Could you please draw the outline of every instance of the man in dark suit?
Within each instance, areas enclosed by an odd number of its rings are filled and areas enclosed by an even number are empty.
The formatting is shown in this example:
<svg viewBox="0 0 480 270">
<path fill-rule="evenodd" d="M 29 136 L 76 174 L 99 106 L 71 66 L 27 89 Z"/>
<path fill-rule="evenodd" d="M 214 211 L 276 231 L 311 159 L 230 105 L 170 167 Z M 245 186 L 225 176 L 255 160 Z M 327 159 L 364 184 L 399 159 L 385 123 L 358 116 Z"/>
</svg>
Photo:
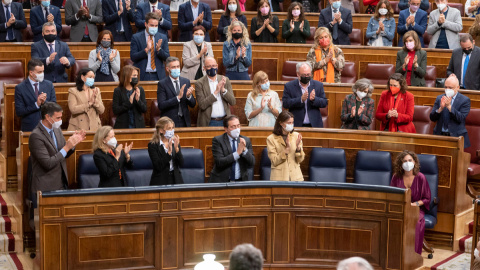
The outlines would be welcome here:
<svg viewBox="0 0 480 270">
<path fill-rule="evenodd" d="M 2 9 L 0 12 L 0 42 L 22 42 L 22 35 L 21 30 L 26 28 L 27 24 L 24 13 L 23 8 L 21 3 L 13 2 L 10 0 L 2 0 Z"/>
<path fill-rule="evenodd" d="M 178 25 L 180 30 L 179 41 L 182 42 L 192 41 L 193 37 L 192 28 L 198 25 L 202 25 L 207 31 L 204 40 L 209 42 L 210 38 L 208 32 L 212 27 L 212 18 L 210 6 L 206 4 L 198 1 L 191 0 L 191 1 L 185 3 L 180 5 L 178 13 Z"/>
<path fill-rule="evenodd" d="M 407 32 L 412 30 L 416 32 L 421 42 L 422 47 L 424 47 L 424 43 L 423 36 L 426 30 L 428 22 L 428 14 L 423 9 L 419 9 L 420 5 L 420 0 L 409 0 L 410 4 L 410 8 L 400 11 L 399 18 L 398 22 L 397 31 L 399 35 L 398 44 L 399 47 L 403 47 L 403 35 Z"/>
<path fill-rule="evenodd" d="M 322 82 L 312 80 L 311 65 L 305 61 L 301 63 L 298 63 L 296 67 L 298 79 L 291 81 L 284 86 L 283 101 L 283 107 L 291 112 L 294 116 L 294 127 L 323 127 L 322 117 L 319 109 L 327 106 L 328 102 L 325 95 Z"/>
<path fill-rule="evenodd" d="M 32 180 L 32 192 L 43 191 L 48 191 L 68 189 L 68 176 L 66 163 L 65 159 L 69 157 L 74 152 L 73 150 L 76 145 L 85 139 L 85 131 L 77 131 L 66 141 L 60 128 L 62 121 L 62 107 L 55 103 L 51 102 L 46 102 L 41 108 L 41 120 L 32 132 L 29 138 L 29 148 L 31 156 L 32 166 L 32 170 L 31 174 Z"/>
<path fill-rule="evenodd" d="M 167 116 L 173 120 L 175 124 L 175 127 L 190 127 L 191 125 L 190 115 L 188 107 L 194 108 L 196 104 L 196 101 L 193 95 L 194 88 L 190 84 L 189 80 L 180 76 L 180 60 L 176 57 L 168 57 L 166 61 L 166 69 L 170 76 L 158 82 L 157 93 L 157 98 L 159 110 L 161 111 L 161 116 Z"/>
<path fill-rule="evenodd" d="M 21 131 L 28 132 L 33 130 L 38 124 L 41 118 L 40 109 L 45 102 L 56 102 L 56 97 L 53 84 L 49 81 L 44 79 L 44 64 L 38 59 L 31 59 L 28 63 L 28 78 L 15 87 L 15 111 L 18 117 L 21 117 Z"/>
<path fill-rule="evenodd" d="M 102 14 L 105 24 L 104 29 L 112 32 L 115 42 L 122 42 L 131 41 L 132 35 L 132 28 L 130 23 L 135 21 L 135 17 L 134 10 L 131 5 L 130 0 L 102 0 Z"/>
<path fill-rule="evenodd" d="M 139 31 L 145 29 L 145 18 L 146 14 L 151 12 L 155 13 L 159 17 L 158 32 L 163 34 L 168 37 L 168 30 L 172 29 L 172 25 L 170 11 L 170 7 L 156 0 L 152 0 L 142 3 L 137 6 L 135 17 L 135 25 Z"/>
<path fill-rule="evenodd" d="M 163 63 L 169 56 L 168 41 L 168 37 L 162 34 L 157 32 L 158 28 L 158 16 L 154 13 L 148 13 L 146 16 L 146 21 L 145 23 L 146 29 L 135 34 L 132 38 L 130 54 L 131 59 L 134 63 L 134 65 L 140 69 L 140 81 L 156 81 L 164 79 L 166 77 Z"/>
<path fill-rule="evenodd" d="M 462 136 L 464 137 L 464 148 L 470 147 L 470 142 L 465 124 L 465 120 L 470 110 L 470 105 L 471 103 L 469 98 L 458 92 L 459 88 L 459 81 L 455 75 L 451 75 L 445 82 L 445 94 L 440 95 L 437 97 L 430 115 L 430 120 L 437 123 L 434 129 L 434 134 L 437 135 L 451 136 L 455 137 Z"/>
<path fill-rule="evenodd" d="M 454 49 L 447 69 L 447 76 L 449 76 L 454 73 L 460 82 L 460 87 L 464 89 L 473 90 L 480 90 L 480 47 L 475 46 L 475 42 L 470 34 L 466 34 L 460 37 L 460 44 L 461 48 Z"/>
<path fill-rule="evenodd" d="M 398 4 L 398 7 L 401 11 L 409 8 L 411 4 L 412 3 L 408 0 L 400 0 Z M 421 10 L 427 12 L 430 7 L 430 4 L 428 0 L 421 0 L 420 6 L 419 6 Z"/>
<path fill-rule="evenodd" d="M 225 133 L 221 135 L 214 137 L 212 141 L 212 152 L 214 160 L 214 166 L 210 174 L 210 183 L 221 182 L 246 181 L 250 180 L 248 170 L 254 166 L 255 160 L 251 143 L 248 137 L 240 135 L 240 125 L 239 118 L 233 114 L 224 118 L 223 123 Z"/>
<path fill-rule="evenodd" d="M 351 11 L 341 6 L 341 0 L 330 0 L 330 6 L 320 11 L 318 27 L 325 27 L 329 29 L 330 33 L 332 33 L 332 37 L 334 45 L 350 45 L 349 35 L 352 31 L 353 22 L 352 19 Z"/>
<path fill-rule="evenodd" d="M 70 42 L 96 42 L 98 37 L 98 32 L 97 23 L 103 23 L 102 10 L 102 5 L 100 0 L 66 0 L 65 7 L 65 20 L 66 24 L 71 26 L 70 37 Z"/>
<path fill-rule="evenodd" d="M 43 39 L 42 34 L 42 30 L 44 23 L 49 22 L 54 22 L 56 26 L 57 33 L 60 33 L 62 29 L 62 20 L 60 10 L 58 7 L 51 5 L 49 0 L 42 0 L 41 5 L 37 6 L 31 9 L 30 14 L 30 21 L 31 29 L 34 35 L 33 41 L 35 42 L 39 41 Z"/>
<path fill-rule="evenodd" d="M 58 82 L 68 82 L 68 76 L 65 70 L 74 64 L 75 60 L 71 53 L 67 43 L 57 40 L 56 25 L 52 22 L 48 22 L 44 24 L 42 32 L 43 39 L 31 45 L 31 57 L 33 58 L 40 59 L 43 63 L 45 67 L 45 79 L 55 83 Z"/>
</svg>

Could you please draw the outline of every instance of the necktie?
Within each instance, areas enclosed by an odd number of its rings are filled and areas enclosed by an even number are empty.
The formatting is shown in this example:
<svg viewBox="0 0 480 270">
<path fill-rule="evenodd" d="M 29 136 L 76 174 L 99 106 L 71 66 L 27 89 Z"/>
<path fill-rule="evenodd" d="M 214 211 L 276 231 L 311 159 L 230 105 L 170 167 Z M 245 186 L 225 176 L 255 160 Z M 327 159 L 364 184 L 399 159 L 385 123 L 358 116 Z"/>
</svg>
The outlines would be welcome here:
<svg viewBox="0 0 480 270">
<path fill-rule="evenodd" d="M 13 26 L 9 26 L 11 27 L 8 27 L 7 32 L 8 40 L 12 40 L 14 39 Z M 10 19 L 11 15 L 10 11 L 10 7 L 8 4 L 6 7 L 6 21 L 8 21 Z"/>
<path fill-rule="evenodd" d="M 443 131 L 444 130 L 448 131 L 448 127 L 450 118 L 450 114 L 449 110 L 445 107 L 442 112 L 443 127 Z"/>
<path fill-rule="evenodd" d="M 150 35 L 150 40 L 152 41 L 153 47 L 150 53 L 151 53 L 151 67 L 152 71 L 155 71 L 156 67 L 155 62 L 155 42 L 152 35 L 151 37 Z"/>
<path fill-rule="evenodd" d="M 175 80 L 175 87 L 176 95 L 178 96 L 180 92 L 180 88 L 179 85 L 178 80 Z M 179 103 L 178 112 L 178 116 L 183 117 L 183 111 L 182 113 L 181 103 Z"/>
<path fill-rule="evenodd" d="M 55 148 L 57 149 L 58 152 L 58 147 L 57 142 L 55 138 L 53 128 L 49 133 L 51 137 L 55 144 Z"/>
<path fill-rule="evenodd" d="M 46 6 L 45 9 L 45 19 L 48 20 L 47 18 L 49 14 L 48 8 Z"/>
<path fill-rule="evenodd" d="M 462 78 L 463 84 L 464 89 L 465 87 L 465 77 L 469 61 L 469 54 L 467 54 L 464 62 L 463 71 Z"/>
<path fill-rule="evenodd" d="M 88 26 L 86 23 L 85 28 L 84 35 L 87 36 L 89 36 L 89 33 Z M 83 0 L 83 7 L 87 7 L 86 0 Z"/>
<path fill-rule="evenodd" d="M 38 89 L 38 83 L 34 83 L 35 91 L 35 95 L 38 99 L 39 90 Z"/>
<path fill-rule="evenodd" d="M 333 25 L 332 36 L 333 40 L 337 40 L 338 36 L 338 22 Z M 332 10 L 335 12 L 333 13 L 337 13 L 338 10 L 336 9 Z"/>
<path fill-rule="evenodd" d="M 123 25 L 122 18 L 123 12 L 120 16 L 120 20 L 118 21 L 117 22 L 117 32 L 121 32 L 122 28 L 122 23 Z M 122 1 L 120 0 L 118 0 L 117 5 L 117 12 L 120 8 L 120 5 L 122 5 Z"/>
<path fill-rule="evenodd" d="M 50 48 L 49 50 L 50 54 L 54 53 L 53 44 L 48 44 Z"/>
<path fill-rule="evenodd" d="M 152 12 L 155 12 L 155 6 L 152 6 Z"/>
<path fill-rule="evenodd" d="M 236 180 L 235 174 L 236 166 L 236 161 L 234 161 L 232 165 L 230 176 L 230 180 L 232 181 Z M 236 152 L 236 141 L 234 138 L 232 141 L 232 153 Z"/>
</svg>

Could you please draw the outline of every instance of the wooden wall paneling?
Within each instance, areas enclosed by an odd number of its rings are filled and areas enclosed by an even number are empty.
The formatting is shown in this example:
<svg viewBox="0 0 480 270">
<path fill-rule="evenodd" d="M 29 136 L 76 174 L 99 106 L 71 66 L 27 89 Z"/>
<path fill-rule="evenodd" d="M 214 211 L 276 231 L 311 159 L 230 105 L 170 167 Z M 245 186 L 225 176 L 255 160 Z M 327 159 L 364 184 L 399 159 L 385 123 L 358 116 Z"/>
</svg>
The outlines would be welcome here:
<svg viewBox="0 0 480 270">
<path fill-rule="evenodd" d="M 63 263 L 61 259 L 62 257 L 62 246 L 64 246 L 62 243 L 62 231 L 61 224 L 57 223 L 50 224 L 43 224 L 40 236 L 40 240 L 42 245 L 41 247 L 44 252 L 50 256 L 46 257 L 41 257 L 41 264 L 43 269 L 47 269 L 56 270 L 64 269 L 62 266 Z"/>
<path fill-rule="evenodd" d="M 161 235 L 162 240 L 161 245 L 161 253 L 162 269 L 177 268 L 179 267 L 179 260 L 178 255 L 180 254 L 179 243 L 180 236 L 179 235 L 179 217 L 162 217 L 161 220 L 161 228 L 162 226 Z M 187 243 L 183 246 L 188 246 Z M 188 240 L 191 241 L 191 239 Z"/>
</svg>

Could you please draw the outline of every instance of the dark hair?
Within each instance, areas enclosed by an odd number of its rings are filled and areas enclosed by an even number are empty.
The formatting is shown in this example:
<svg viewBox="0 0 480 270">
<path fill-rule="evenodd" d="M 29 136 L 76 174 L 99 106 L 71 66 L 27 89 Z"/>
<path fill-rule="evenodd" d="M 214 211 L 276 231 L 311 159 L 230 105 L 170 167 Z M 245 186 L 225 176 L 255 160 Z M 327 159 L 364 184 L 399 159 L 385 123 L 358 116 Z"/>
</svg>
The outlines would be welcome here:
<svg viewBox="0 0 480 270">
<path fill-rule="evenodd" d="M 158 21 L 160 20 L 159 16 L 156 13 L 150 12 L 146 14 L 145 19 L 145 23 L 148 24 L 149 20 L 154 19 Z"/>
<path fill-rule="evenodd" d="M 235 12 L 235 16 L 237 16 L 237 17 L 241 15 L 242 15 L 241 7 L 240 4 L 238 0 L 235 0 L 237 5 L 237 8 Z M 230 17 L 231 13 L 231 12 L 228 8 L 228 4 L 229 0 L 227 0 L 226 8 L 224 14 L 224 16 L 229 17 Z"/>
<path fill-rule="evenodd" d="M 386 8 L 388 11 L 386 15 L 385 14 L 387 20 L 393 17 L 394 12 L 389 1 L 387 0 L 380 0 L 377 5 L 375 10 L 374 17 L 375 20 L 379 20 L 380 16 L 379 11 L 380 7 L 384 4 L 386 5 Z"/>
<path fill-rule="evenodd" d="M 242 244 L 236 246 L 232 251 L 230 255 L 229 262 L 229 270 L 261 270 L 263 266 L 263 259 L 262 252 L 251 244 Z"/>
<path fill-rule="evenodd" d="M 92 70 L 94 69 L 87 68 L 83 68 L 77 73 L 77 77 L 75 83 L 76 83 L 76 87 L 78 91 L 83 91 L 84 82 L 81 77 L 81 76 L 85 76 L 87 73 L 92 72 L 95 74 L 96 73 Z"/>
<path fill-rule="evenodd" d="M 405 93 L 408 87 L 406 80 L 402 74 L 398 73 L 391 74 L 387 82 L 387 90 L 390 91 L 390 80 L 394 80 L 399 82 L 400 86 L 400 91 L 401 93 Z"/>
<path fill-rule="evenodd" d="M 464 43 L 468 41 L 469 39 L 473 44 L 473 38 L 469 33 L 465 33 L 465 34 L 460 35 L 460 43 Z"/>
<path fill-rule="evenodd" d="M 33 59 L 29 60 L 27 67 L 28 71 L 34 71 L 37 66 L 44 66 L 44 65 L 42 61 L 38 59 L 32 58 Z"/>
<path fill-rule="evenodd" d="M 110 48 L 114 49 L 114 38 L 112 32 L 108 30 L 102 30 L 98 35 L 97 41 L 96 44 L 97 47 L 100 46 L 101 42 L 103 39 L 104 35 L 108 34 L 109 35 L 111 40 L 111 44 Z"/>
<path fill-rule="evenodd" d="M 207 32 L 206 30 L 202 25 L 198 25 L 194 27 L 193 26 L 192 33 L 194 33 L 199 30 L 202 30 L 204 32 L 204 36 Z"/>
<path fill-rule="evenodd" d="M 406 47 L 406 40 L 410 37 L 412 37 L 414 39 L 415 45 L 414 50 L 417 51 L 422 49 L 420 40 L 417 33 L 413 30 L 409 30 L 411 31 L 406 32 L 403 37 L 403 41 L 404 45 L 403 46 L 403 50 L 406 52 L 408 52 L 408 50 Z"/>
<path fill-rule="evenodd" d="M 123 67 L 120 74 L 119 83 L 119 87 L 122 88 L 126 88 L 127 85 L 130 85 L 131 76 L 136 69 L 137 73 L 139 81 L 140 81 L 140 69 L 132 65 L 127 65 Z M 139 87 L 138 83 L 135 87 Z"/>
<path fill-rule="evenodd" d="M 257 25 L 259 26 L 263 25 L 264 21 L 261 11 L 261 6 L 262 6 L 266 3 L 269 7 L 269 11 L 268 18 L 271 23 L 273 21 L 273 17 L 272 13 L 273 11 L 271 6 L 268 0 L 260 0 L 258 4 L 257 13 L 257 17 L 256 15 L 257 21 Z"/>
<path fill-rule="evenodd" d="M 416 175 L 419 173 L 420 169 L 420 165 L 418 157 L 414 152 L 408 150 L 404 150 L 404 151 L 398 154 L 394 162 L 393 171 L 395 176 L 399 177 L 403 176 L 405 172 L 402 166 L 403 162 L 403 159 L 408 155 L 412 156 L 413 159 L 415 164 L 413 170 L 413 174 Z"/>
<path fill-rule="evenodd" d="M 299 22 L 300 22 L 304 21 L 305 17 L 303 5 L 299 2 L 292 2 L 289 7 L 287 13 L 287 19 L 290 23 L 291 20 L 293 20 L 292 10 L 297 6 L 300 8 Z M 303 31 L 302 29 L 299 30 Z"/>
<path fill-rule="evenodd" d="M 283 128 L 281 125 L 281 123 L 283 123 L 294 117 L 292 113 L 288 111 L 282 111 L 278 116 L 275 123 L 274 128 L 272 133 L 279 136 L 283 135 Z M 292 131 L 293 133 L 293 130 Z"/>
<path fill-rule="evenodd" d="M 168 67 L 170 63 L 177 61 L 180 63 L 180 61 L 177 57 L 171 56 L 169 56 L 165 61 L 165 67 Z"/>
<path fill-rule="evenodd" d="M 228 115 L 230 116 L 226 116 L 223 120 L 223 126 L 226 128 L 228 128 L 229 122 L 235 119 L 238 119 L 239 121 L 239 117 L 235 115 Z"/>
<path fill-rule="evenodd" d="M 41 107 L 41 116 L 42 120 L 44 120 L 46 115 L 48 114 L 51 118 L 55 112 L 63 112 L 63 110 L 61 106 L 54 102 L 45 102 Z"/>
</svg>

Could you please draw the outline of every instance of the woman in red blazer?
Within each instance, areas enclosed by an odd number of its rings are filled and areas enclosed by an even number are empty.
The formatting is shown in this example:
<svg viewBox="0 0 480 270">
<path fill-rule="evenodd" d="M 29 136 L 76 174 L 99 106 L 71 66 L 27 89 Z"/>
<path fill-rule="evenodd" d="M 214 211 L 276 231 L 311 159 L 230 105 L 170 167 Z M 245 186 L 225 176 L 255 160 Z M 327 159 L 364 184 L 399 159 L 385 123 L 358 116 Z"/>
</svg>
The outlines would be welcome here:
<svg viewBox="0 0 480 270">
<path fill-rule="evenodd" d="M 383 91 L 376 112 L 376 119 L 381 120 L 380 130 L 394 132 L 399 132 L 416 133 L 415 127 L 413 123 L 414 107 L 414 98 L 413 94 L 407 91 L 407 84 L 405 79 L 400 73 L 395 73 L 390 76 L 387 85 L 387 90 Z"/>
</svg>

